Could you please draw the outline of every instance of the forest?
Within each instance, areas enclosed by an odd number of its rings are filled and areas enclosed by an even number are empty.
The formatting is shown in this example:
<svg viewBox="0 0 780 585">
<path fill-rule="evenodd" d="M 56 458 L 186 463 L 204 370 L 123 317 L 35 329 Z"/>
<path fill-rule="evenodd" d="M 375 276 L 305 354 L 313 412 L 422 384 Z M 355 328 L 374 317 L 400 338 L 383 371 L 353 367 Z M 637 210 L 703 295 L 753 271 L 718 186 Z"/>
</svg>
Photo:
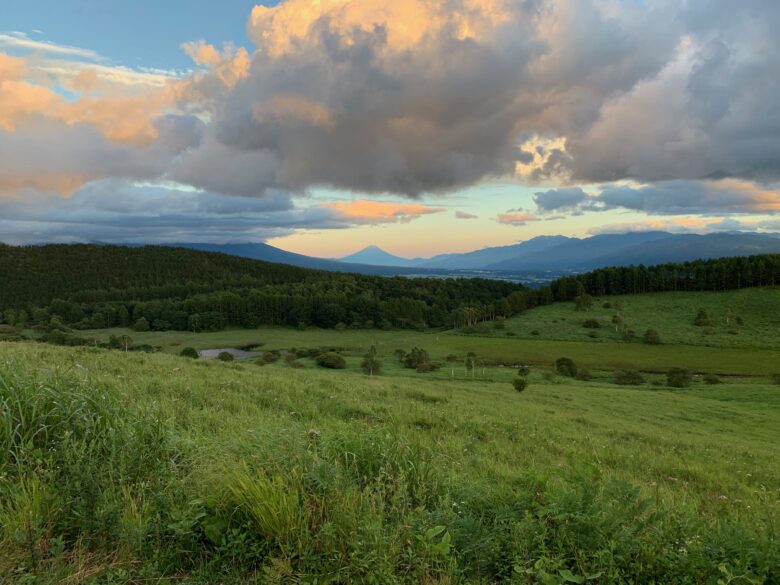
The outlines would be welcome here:
<svg viewBox="0 0 780 585">
<path fill-rule="evenodd" d="M 535 306 L 596 296 L 671 291 L 718 291 L 774 285 L 780 282 L 780 255 L 740 257 L 651 266 L 610 267 L 552 281 L 548 286 L 532 289 L 499 280 L 384 277 L 319 271 L 188 249 L 149 246 L 137 248 L 101 245 L 50 245 L 27 247 L 0 246 L 0 316 L 5 324 L 19 327 L 68 325 L 79 330 L 123 326 L 141 330 L 215 331 L 230 326 L 253 328 L 263 325 L 333 328 L 460 328 L 501 317 L 511 317 Z"/>
<path fill-rule="evenodd" d="M 141 330 L 217 330 L 227 326 L 256 327 L 260 325 L 315 326 L 326 328 L 354 327 L 411 328 L 443 327 L 460 315 L 492 316 L 509 312 L 508 298 L 524 291 L 521 285 L 486 279 L 389 278 L 312 270 L 195 250 L 150 246 L 138 248 L 98 245 L 51 245 L 28 247 L 0 246 L 0 309 L 7 325 L 42 324 L 55 319 L 79 329 L 132 326 Z"/>
</svg>

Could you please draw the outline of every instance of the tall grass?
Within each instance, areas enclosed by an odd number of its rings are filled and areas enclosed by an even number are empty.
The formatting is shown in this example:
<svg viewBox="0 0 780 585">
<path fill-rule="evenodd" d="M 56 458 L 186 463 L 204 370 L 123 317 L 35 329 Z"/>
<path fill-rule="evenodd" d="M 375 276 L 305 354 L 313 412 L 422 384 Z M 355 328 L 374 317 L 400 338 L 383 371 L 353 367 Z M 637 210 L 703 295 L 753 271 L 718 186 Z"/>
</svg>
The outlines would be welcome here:
<svg viewBox="0 0 780 585">
<path fill-rule="evenodd" d="M 596 383 L 546 384 L 539 378 L 521 395 L 507 385 L 426 381 L 422 401 L 419 378 L 368 379 L 355 374 L 191 361 L 170 356 L 135 356 L 114 352 L 0 343 L 0 582 L 37 583 L 580 583 L 771 583 L 780 580 L 780 554 L 775 537 L 780 526 L 778 445 L 771 442 L 780 415 L 774 386 L 696 388 L 680 393 L 601 387 Z"/>
</svg>

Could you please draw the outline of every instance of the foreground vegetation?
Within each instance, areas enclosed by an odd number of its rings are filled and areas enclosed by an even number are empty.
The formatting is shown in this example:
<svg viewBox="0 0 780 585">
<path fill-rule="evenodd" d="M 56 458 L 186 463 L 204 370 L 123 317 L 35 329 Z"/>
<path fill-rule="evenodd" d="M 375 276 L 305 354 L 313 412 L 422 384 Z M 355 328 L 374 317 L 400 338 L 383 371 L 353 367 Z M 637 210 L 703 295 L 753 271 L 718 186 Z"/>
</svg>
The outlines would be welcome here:
<svg viewBox="0 0 780 585">
<path fill-rule="evenodd" d="M 425 378 L 386 360 L 382 377 L 359 374 L 356 358 L 349 358 L 347 371 L 317 370 L 310 359 L 298 370 L 283 360 L 267 365 L 21 343 L 0 343 L 0 575 L 13 582 L 38 583 L 201 582 L 434 583 L 499 581 L 557 583 L 772 583 L 780 579 L 780 550 L 775 539 L 780 525 L 780 391 L 766 379 L 732 380 L 714 387 L 697 380 L 684 391 L 660 386 L 622 387 L 600 378 L 586 383 L 547 374 L 546 369 L 531 367 L 528 389 L 518 394 L 507 382 L 514 369 L 498 369 L 480 379 Z"/>
</svg>

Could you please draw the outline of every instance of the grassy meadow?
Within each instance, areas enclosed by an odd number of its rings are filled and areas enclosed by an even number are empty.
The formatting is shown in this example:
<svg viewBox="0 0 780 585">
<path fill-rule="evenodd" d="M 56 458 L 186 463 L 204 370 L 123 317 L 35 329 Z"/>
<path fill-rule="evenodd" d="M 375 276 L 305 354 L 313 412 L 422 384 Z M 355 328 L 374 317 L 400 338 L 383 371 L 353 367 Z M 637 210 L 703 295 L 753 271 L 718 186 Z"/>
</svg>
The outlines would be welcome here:
<svg viewBox="0 0 780 585">
<path fill-rule="evenodd" d="M 768 584 L 780 582 L 780 387 L 769 377 L 780 370 L 775 316 L 760 301 L 773 302 L 776 290 L 713 294 L 627 297 L 621 301 L 624 318 L 660 330 L 663 345 L 577 337 L 581 331 L 564 325 L 610 312 L 601 300 L 586 314 L 564 304 L 534 309 L 485 334 L 401 331 L 257 329 L 207 333 L 129 332 L 134 341 L 160 347 L 154 354 L 0 341 L 0 583 L 308 583 L 591 583 Z M 181 348 L 237 347 L 256 343 L 264 350 L 323 347 L 338 349 L 347 360 L 345 370 L 324 370 L 308 357 L 265 365 L 178 357 Z M 707 335 L 709 347 L 687 329 L 699 305 L 718 320 L 717 306 L 736 307 L 744 325 L 738 336 Z M 441 368 L 424 374 L 402 367 L 392 353 L 418 345 L 428 350 Z M 562 355 L 591 370 L 590 381 L 555 375 L 550 365 Z M 695 375 L 688 388 L 668 388 L 665 373 L 672 366 L 721 377 Z M 360 371 L 361 356 L 374 344 L 384 364 L 380 375 L 369 377 Z M 645 380 L 639 387 L 614 384 L 615 368 L 641 369 Z M 517 361 L 532 364 L 525 392 L 513 390 Z M 472 350 L 482 361 L 474 371 L 465 369 L 463 357 Z M 754 339 L 755 347 L 726 343 L 739 336 Z M 523 339 L 520 331 L 537 327 L 541 335 Z M 84 334 L 106 336 L 128 330 L 98 330 Z"/>
</svg>

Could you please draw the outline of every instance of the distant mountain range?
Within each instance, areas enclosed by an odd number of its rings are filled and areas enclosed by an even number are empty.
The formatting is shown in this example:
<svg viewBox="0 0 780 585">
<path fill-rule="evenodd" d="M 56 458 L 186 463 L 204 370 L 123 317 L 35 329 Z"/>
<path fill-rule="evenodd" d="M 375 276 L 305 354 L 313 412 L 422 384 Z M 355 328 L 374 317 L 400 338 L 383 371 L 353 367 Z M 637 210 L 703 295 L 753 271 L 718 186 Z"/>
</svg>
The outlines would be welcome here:
<svg viewBox="0 0 780 585">
<path fill-rule="evenodd" d="M 522 272 L 557 271 L 581 271 L 606 266 L 622 266 L 634 264 L 649 265 L 699 259 L 772 253 L 780 253 L 780 235 L 733 232 L 702 235 L 688 234 L 674 234 L 658 231 L 598 235 L 586 238 L 574 238 L 563 236 L 542 236 L 513 245 L 487 248 L 462 254 L 448 254 L 427 259 L 406 259 L 395 256 L 373 246 L 341 259 L 344 262 L 361 262 L 391 266 L 415 267 L 419 269 L 476 270 Z"/>
<path fill-rule="evenodd" d="M 553 276 L 568 273 L 591 270 L 599 267 L 638 264 L 650 265 L 699 259 L 774 253 L 780 253 L 780 234 L 762 234 L 735 232 L 702 235 L 680 234 L 654 231 L 598 235 L 586 238 L 575 238 L 563 236 L 542 236 L 513 245 L 487 248 L 466 253 L 445 254 L 429 258 L 403 258 L 389 253 L 376 246 L 370 246 L 340 259 L 323 259 L 288 252 L 263 243 L 228 244 L 180 243 L 171 245 L 317 269 L 378 275 L 445 275 L 465 271 L 470 274 L 500 277 L 504 274 L 549 274 Z"/>
<path fill-rule="evenodd" d="M 264 243 L 215 244 L 201 243 L 174 243 L 166 245 L 204 251 L 225 253 L 230 255 L 276 263 L 287 264 L 305 268 L 342 272 L 353 272 L 371 275 L 383 275 L 387 276 L 415 274 L 420 273 L 419 269 L 413 269 L 398 265 L 362 264 L 349 263 L 332 259 L 317 258 L 286 251 Z"/>
</svg>

